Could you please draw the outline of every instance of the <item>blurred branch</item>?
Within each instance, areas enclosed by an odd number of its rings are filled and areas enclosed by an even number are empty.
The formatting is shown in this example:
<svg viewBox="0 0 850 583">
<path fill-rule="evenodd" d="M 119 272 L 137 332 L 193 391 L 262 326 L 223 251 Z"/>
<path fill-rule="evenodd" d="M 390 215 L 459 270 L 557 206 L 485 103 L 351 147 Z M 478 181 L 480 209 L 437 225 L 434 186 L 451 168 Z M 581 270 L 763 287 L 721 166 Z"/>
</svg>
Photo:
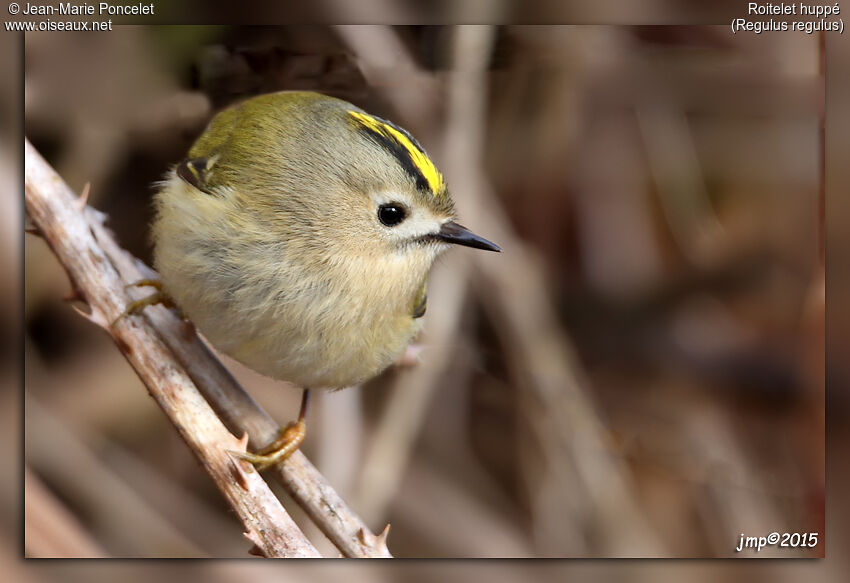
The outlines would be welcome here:
<svg viewBox="0 0 850 583">
<path fill-rule="evenodd" d="M 712 557 L 735 556 L 729 533 L 792 530 L 793 526 L 776 511 L 769 496 L 765 495 L 769 483 L 765 483 L 759 475 L 758 466 L 747 454 L 721 408 L 705 399 L 697 404 L 692 411 L 683 411 L 683 418 L 688 420 L 681 439 L 691 453 L 688 462 L 702 478 L 700 487 L 694 496 L 697 512 L 704 523 L 706 533 L 712 546 Z M 787 549 L 768 547 L 760 551 L 760 556 L 774 557 L 788 556 Z"/>
<path fill-rule="evenodd" d="M 76 292 L 89 306 L 90 312 L 86 317 L 106 330 L 146 385 L 149 391 L 204 467 L 245 527 L 245 535 L 267 557 L 319 557 L 317 551 L 303 535 L 257 472 L 236 460 L 227 451 L 245 448 L 245 443 L 236 439 L 227 429 L 195 387 L 186 371 L 174 357 L 145 318 L 136 315 L 120 318 L 127 303 L 125 284 L 98 243 L 84 212 L 84 201 L 77 200 L 62 179 L 54 172 L 30 143 L 25 141 L 25 204 L 29 216 L 68 273 Z"/>
<path fill-rule="evenodd" d="M 415 524 L 419 535 L 435 543 L 434 555 L 442 557 L 468 557 L 502 559 L 534 557 L 534 549 L 529 539 L 511 519 L 487 504 L 482 498 L 479 491 L 458 487 L 457 476 L 440 471 L 420 457 L 412 457 L 405 480 L 405 494 L 393 505 L 393 515 L 407 523 Z M 434 511 L 435 506 L 446 508 L 464 509 L 463 520 L 447 529 L 445 515 Z"/>
<path fill-rule="evenodd" d="M 694 263 L 703 264 L 706 257 L 705 249 L 713 248 L 711 244 L 723 236 L 722 226 L 713 209 L 705 184 L 692 132 L 685 114 L 675 100 L 667 98 L 663 85 L 659 82 L 659 88 L 637 108 L 637 120 L 646 149 L 647 162 L 655 181 L 661 205 L 667 219 L 667 223 L 683 254 Z"/>
<path fill-rule="evenodd" d="M 63 500 L 81 516 L 87 516 L 96 527 L 94 536 L 105 545 L 110 554 L 124 557 L 166 555 L 170 557 L 202 557 L 206 554 L 193 540 L 175 528 L 171 520 L 142 498 L 128 477 L 104 463 L 71 429 L 61 423 L 27 391 L 25 398 L 26 457 L 28 465 L 49 485 L 61 489 Z M 70 557 L 77 555 L 53 555 Z M 29 537 L 29 522 L 26 533 Z"/>
<path fill-rule="evenodd" d="M 376 25 L 341 25 L 334 27 L 337 33 L 358 59 L 358 65 L 369 86 L 382 95 L 402 114 L 409 128 L 413 130 L 426 144 L 435 132 L 436 107 L 439 103 L 439 82 L 436 77 L 418 66 L 394 30 L 390 26 Z"/>
<path fill-rule="evenodd" d="M 25 552 L 27 557 L 44 558 L 100 558 L 108 556 L 105 552 L 90 536 L 68 510 L 45 486 L 41 481 L 29 468 L 25 466 L 24 481 Z"/>
<path fill-rule="evenodd" d="M 573 496 L 586 497 L 585 507 L 600 525 L 604 540 L 612 547 L 603 551 L 617 555 L 658 555 L 660 549 L 633 496 L 626 470 L 605 448 L 604 426 L 587 391 L 569 338 L 558 324 L 558 318 L 547 289 L 543 268 L 532 252 L 515 234 L 483 172 L 480 147 L 473 140 L 483 135 L 486 122 L 486 71 L 482 66 L 490 32 L 482 27 L 469 26 L 461 28 L 456 40 L 454 73 L 449 95 L 449 131 L 459 136 L 454 141 L 447 135 L 447 143 L 458 146 L 446 153 L 454 168 L 467 170 L 458 173 L 463 182 L 464 197 L 458 197 L 458 210 L 462 215 L 476 217 L 475 228 L 501 245 L 505 252 L 499 257 L 476 253 L 471 257 L 481 276 L 480 296 L 500 334 L 504 335 L 512 368 L 529 387 L 543 414 L 533 421 L 549 428 L 561 452 L 552 462 L 575 473 Z"/>
<path fill-rule="evenodd" d="M 606 446 L 604 427 L 581 381 L 571 343 L 559 326 L 556 311 L 548 294 L 543 269 L 534 255 L 517 236 L 490 187 L 481 167 L 481 142 L 486 121 L 486 65 L 493 29 L 482 26 L 459 26 L 454 39 L 452 80 L 449 85 L 446 151 L 442 152 L 453 188 L 460 217 L 474 217 L 474 229 L 499 243 L 506 252 L 497 257 L 482 253 L 471 254 L 471 260 L 480 273 L 482 284 L 477 291 L 510 348 L 508 357 L 520 379 L 528 383 L 543 412 L 538 422 L 557 438 L 559 464 L 574 474 L 573 481 L 578 489 L 573 495 L 587 497 L 583 510 L 600 523 L 604 538 L 612 547 L 603 551 L 615 554 L 646 555 L 662 554 L 659 543 L 646 522 L 633 496 L 626 470 Z M 385 28 L 383 36 L 373 38 L 374 43 L 349 43 L 367 67 L 375 67 L 384 60 L 382 52 L 399 50 L 396 43 L 378 44 L 376 39 L 385 38 L 390 29 Z M 403 117 L 416 119 L 422 111 L 391 92 L 385 92 L 386 96 Z M 437 87 L 425 85 L 421 89 L 430 91 L 428 99 L 438 103 Z"/>
</svg>

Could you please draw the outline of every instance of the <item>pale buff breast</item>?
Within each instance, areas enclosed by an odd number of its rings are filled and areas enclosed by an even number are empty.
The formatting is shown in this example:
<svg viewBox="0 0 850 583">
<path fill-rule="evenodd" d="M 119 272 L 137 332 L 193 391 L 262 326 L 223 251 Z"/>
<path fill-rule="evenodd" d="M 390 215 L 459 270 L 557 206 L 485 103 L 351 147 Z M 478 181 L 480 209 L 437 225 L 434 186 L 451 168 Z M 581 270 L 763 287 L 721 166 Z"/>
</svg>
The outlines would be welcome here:
<svg viewBox="0 0 850 583">
<path fill-rule="evenodd" d="M 268 257 L 243 254 L 235 258 L 243 232 L 226 233 L 218 245 L 197 235 L 225 209 L 211 207 L 207 198 L 201 208 L 195 204 L 198 193 L 176 178 L 159 194 L 159 214 L 154 225 L 156 236 L 155 262 L 167 292 L 199 330 L 219 350 L 263 374 L 308 388 L 340 388 L 371 378 L 393 363 L 420 329 L 422 320 L 411 317 L 411 302 L 431 261 L 382 261 L 377 263 L 339 260 L 331 273 L 305 272 L 301 262 L 288 262 L 284 252 Z"/>
</svg>

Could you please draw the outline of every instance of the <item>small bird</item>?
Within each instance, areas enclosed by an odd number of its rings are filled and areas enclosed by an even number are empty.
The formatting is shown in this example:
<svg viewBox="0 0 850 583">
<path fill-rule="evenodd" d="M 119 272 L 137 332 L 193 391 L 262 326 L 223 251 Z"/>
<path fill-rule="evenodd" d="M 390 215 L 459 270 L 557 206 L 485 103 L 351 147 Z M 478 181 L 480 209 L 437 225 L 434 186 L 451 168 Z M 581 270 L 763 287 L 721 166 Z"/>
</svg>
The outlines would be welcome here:
<svg viewBox="0 0 850 583">
<path fill-rule="evenodd" d="M 288 424 L 278 440 L 258 452 L 239 455 L 261 468 L 282 461 L 298 448 L 306 432 L 305 419 L 310 389 L 339 389 L 374 377 L 397 359 L 420 329 L 427 305 L 426 282 L 433 261 L 452 244 L 500 252 L 499 247 L 455 222 L 455 208 L 442 175 L 417 141 L 404 129 L 342 100 L 311 92 L 280 92 L 256 96 L 218 113 L 191 148 L 186 158 L 170 171 L 155 196 L 156 215 L 152 227 L 154 258 L 163 294 L 184 313 L 216 348 L 266 376 L 291 382 L 304 389 L 298 421 Z"/>
</svg>

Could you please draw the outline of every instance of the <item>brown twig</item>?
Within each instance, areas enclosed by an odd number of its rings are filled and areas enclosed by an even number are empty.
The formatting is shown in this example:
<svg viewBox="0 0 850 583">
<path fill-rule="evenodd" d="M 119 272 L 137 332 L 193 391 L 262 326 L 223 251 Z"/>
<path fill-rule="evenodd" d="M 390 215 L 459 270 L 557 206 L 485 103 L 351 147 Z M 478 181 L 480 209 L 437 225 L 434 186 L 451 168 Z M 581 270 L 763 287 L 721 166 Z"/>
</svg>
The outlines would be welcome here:
<svg viewBox="0 0 850 583">
<path fill-rule="evenodd" d="M 146 385 L 149 391 L 192 450 L 245 527 L 245 536 L 256 545 L 262 554 L 269 557 L 319 557 L 318 552 L 304 536 L 256 471 L 235 459 L 227 452 L 244 446 L 227 429 L 198 391 L 186 371 L 175 358 L 146 319 L 137 315 L 119 318 L 127 303 L 125 284 L 96 239 L 83 211 L 85 207 L 30 143 L 25 141 L 25 201 L 27 212 L 59 260 L 90 309 L 86 317 L 106 330 Z"/>
</svg>

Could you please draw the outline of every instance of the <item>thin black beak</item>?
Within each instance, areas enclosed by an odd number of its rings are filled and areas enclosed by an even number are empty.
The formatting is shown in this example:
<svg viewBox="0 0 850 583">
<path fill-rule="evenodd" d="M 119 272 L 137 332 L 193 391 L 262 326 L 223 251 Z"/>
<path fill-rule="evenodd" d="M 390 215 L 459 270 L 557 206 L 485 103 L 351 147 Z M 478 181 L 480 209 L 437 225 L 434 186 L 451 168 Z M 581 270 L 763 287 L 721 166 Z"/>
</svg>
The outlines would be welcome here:
<svg viewBox="0 0 850 583">
<path fill-rule="evenodd" d="M 436 239 L 452 244 L 466 246 L 489 251 L 501 252 L 501 248 L 495 244 L 473 233 L 461 225 L 453 221 L 449 221 L 441 226 L 440 230 L 435 236 Z"/>
</svg>

